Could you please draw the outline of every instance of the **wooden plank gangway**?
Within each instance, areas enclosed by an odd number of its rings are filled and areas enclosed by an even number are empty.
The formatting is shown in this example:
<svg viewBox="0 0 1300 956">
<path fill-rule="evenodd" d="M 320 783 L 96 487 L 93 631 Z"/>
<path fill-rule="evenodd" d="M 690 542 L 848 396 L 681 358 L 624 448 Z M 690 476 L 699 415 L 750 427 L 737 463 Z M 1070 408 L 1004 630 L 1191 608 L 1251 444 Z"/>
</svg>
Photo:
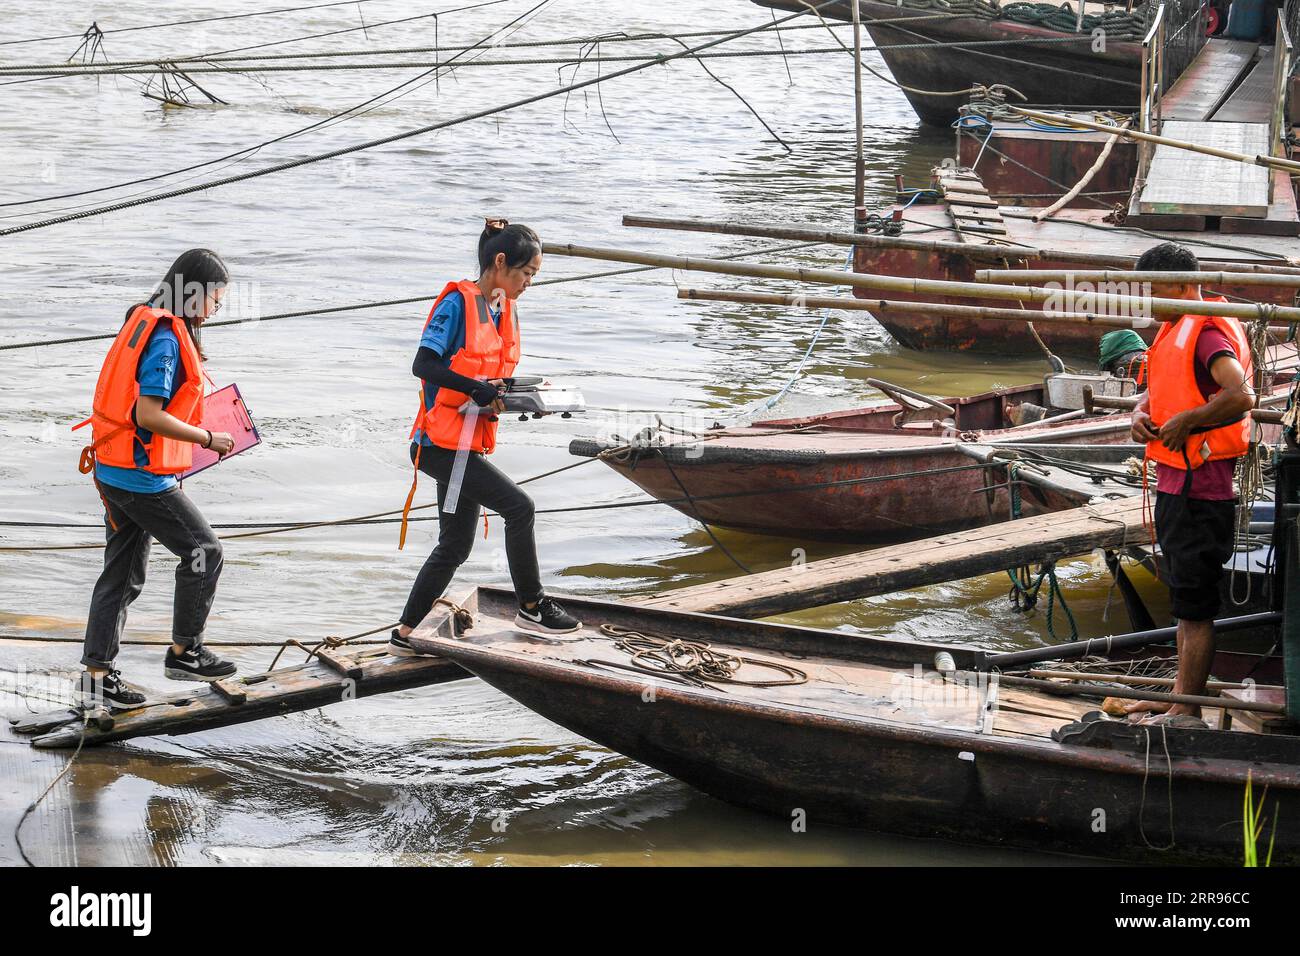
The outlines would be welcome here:
<svg viewBox="0 0 1300 956">
<path fill-rule="evenodd" d="M 1228 97 L 1243 73 L 1250 69 L 1259 45 L 1253 42 L 1210 37 L 1193 61 L 1160 100 L 1161 119 L 1200 122 L 1209 120 Z"/>
<path fill-rule="evenodd" d="M 388 656 L 386 648 L 370 648 L 351 653 L 344 647 L 318 650 L 310 662 L 243 677 L 229 678 L 206 685 L 193 685 L 193 690 L 152 698 L 139 707 L 111 713 L 101 711 L 85 721 L 81 712 L 69 708 L 10 721 L 12 731 L 28 737 L 32 746 L 40 748 L 67 748 L 79 746 L 84 731 L 86 746 L 144 736 L 184 734 L 303 711 L 358 698 L 468 678 L 468 674 L 452 662 L 439 658 L 404 658 Z M 433 614 L 417 632 L 429 634 L 441 627 L 450 629 L 449 616 Z"/>
<path fill-rule="evenodd" d="M 855 554 L 813 562 L 796 569 L 781 569 L 672 591 L 624 605 L 630 609 L 721 614 L 742 618 L 755 618 L 1000 571 L 1025 564 L 1049 561 L 1084 553 L 1096 548 L 1117 549 L 1145 541 L 1140 495 L 1116 500 L 1098 500 L 1069 511 L 1030 517 Z M 388 656 L 386 648 L 352 649 L 345 645 L 318 648 L 309 662 L 244 677 L 230 678 L 146 701 L 144 705 L 129 710 L 91 714 L 88 719 L 72 707 L 9 721 L 13 732 L 24 736 L 37 748 L 75 748 L 146 736 L 185 734 L 304 711 L 357 698 L 465 679 L 471 675 L 444 658 L 400 658 Z M 413 634 L 420 639 L 454 635 L 458 626 L 451 608 L 437 607 Z M 478 588 L 456 601 L 470 610 L 475 606 Z"/>
<path fill-rule="evenodd" d="M 1137 544 L 1149 538 L 1143 526 L 1141 495 L 1115 500 L 1097 501 L 1069 511 L 1036 516 L 784 568 L 678 589 L 639 601 L 643 606 L 751 618 L 772 615 L 991 573 L 1027 564 L 1052 561 L 1102 548 L 1112 550 Z"/>
<path fill-rule="evenodd" d="M 1274 48 L 1268 48 L 1241 82 L 1222 105 L 1213 114 L 1211 119 L 1216 122 L 1244 122 L 1269 124 L 1273 112 Z"/>
</svg>

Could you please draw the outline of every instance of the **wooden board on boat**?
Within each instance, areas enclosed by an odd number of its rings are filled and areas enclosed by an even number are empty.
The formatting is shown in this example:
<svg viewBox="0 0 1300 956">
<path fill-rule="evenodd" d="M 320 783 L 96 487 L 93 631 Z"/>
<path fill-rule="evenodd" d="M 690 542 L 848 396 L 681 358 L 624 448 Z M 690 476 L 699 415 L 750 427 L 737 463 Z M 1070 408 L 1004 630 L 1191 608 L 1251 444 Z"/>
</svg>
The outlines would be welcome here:
<svg viewBox="0 0 1300 956">
<path fill-rule="evenodd" d="M 1144 540 L 1141 499 L 1137 496 L 1114 501 L 1100 501 L 1069 511 L 1037 516 L 814 562 L 794 568 L 783 568 L 665 592 L 640 601 L 643 606 L 749 617 L 761 617 L 970 577 L 1089 552 L 1094 548 L 1117 549 Z"/>
<path fill-rule="evenodd" d="M 1141 214 L 1227 216 L 1265 218 L 1269 211 L 1269 170 L 1263 167 L 1159 144 L 1155 149 L 1138 205 Z M 1254 156 L 1268 154 L 1268 125 L 1258 123 L 1167 121 L 1163 125 L 1161 135 L 1178 140 Z"/>
</svg>

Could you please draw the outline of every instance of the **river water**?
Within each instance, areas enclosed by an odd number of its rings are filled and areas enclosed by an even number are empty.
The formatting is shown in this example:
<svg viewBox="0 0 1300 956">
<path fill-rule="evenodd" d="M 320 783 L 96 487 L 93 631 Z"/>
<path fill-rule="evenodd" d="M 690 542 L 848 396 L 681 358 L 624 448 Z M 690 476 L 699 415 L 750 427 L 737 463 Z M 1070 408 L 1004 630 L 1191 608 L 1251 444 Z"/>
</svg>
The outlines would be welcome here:
<svg viewBox="0 0 1300 956">
<path fill-rule="evenodd" d="M 847 55 L 755 56 L 706 61 L 789 145 L 783 148 L 735 95 L 694 63 L 677 63 L 384 147 L 195 195 L 3 238 L 0 344 L 113 331 L 181 249 L 198 245 L 220 250 L 240 284 L 221 319 L 425 295 L 470 272 L 483 215 L 531 224 L 548 241 L 724 255 L 782 243 L 624 229 L 623 213 L 849 226 L 852 200 L 852 73 Z M 21 842 L 35 862 L 126 863 L 953 863 L 1064 862 L 1063 858 L 819 828 L 795 835 L 786 822 L 736 809 L 552 725 L 477 681 L 463 681 L 185 737 L 144 739 L 84 752 L 24 825 Z M 503 421 L 496 463 L 518 479 L 567 464 L 570 437 L 632 430 L 662 413 L 687 426 L 881 401 L 862 381 L 871 375 L 944 396 L 1033 381 L 1046 371 L 1038 358 L 923 355 L 902 350 L 865 314 L 835 314 L 789 394 L 766 409 L 794 374 L 821 317 L 789 310 L 679 303 L 669 272 L 537 285 L 521 299 L 525 373 L 546 374 L 583 390 L 591 412 L 571 420 Z M 207 330 L 209 369 L 217 383 L 238 382 L 263 433 L 264 445 L 185 485 L 212 523 L 322 520 L 398 509 L 410 482 L 405 440 L 417 393 L 409 366 L 427 308 L 416 304 Z M 68 77 L 8 85 L 0 102 L 4 202 L 80 192 L 203 162 L 315 123 L 424 73 L 410 69 L 194 76 L 226 104 L 164 109 L 131 77 Z M 357 633 L 395 620 L 437 526 L 420 522 L 399 554 L 393 524 L 334 527 L 231 541 L 208 639 L 266 643 L 229 650 L 246 674 L 266 668 L 281 641 Z M 86 415 L 106 342 L 0 352 L 0 520 L 87 524 L 83 529 L 0 527 L 0 545 L 13 549 L 100 541 L 98 498 L 75 466 L 83 438 L 68 429 Z M 619 597 L 718 578 L 735 571 L 696 524 L 667 507 L 540 515 L 537 534 L 545 582 L 552 591 Z M 110 192 L 0 209 L 0 227 L 370 140 L 556 88 L 576 71 L 550 64 L 466 67 L 420 80 L 360 114 L 193 173 Z M 0 551 L 0 677 L 57 698 L 61 672 L 75 667 L 99 550 Z M 377 22 L 449 9 L 450 3 L 371 0 L 348 6 L 105 36 L 103 51 L 114 59 L 226 50 L 369 24 L 366 30 L 264 49 L 269 53 L 433 45 L 432 19 L 382 26 Z M 1042 614 L 1016 615 L 1000 575 L 789 615 L 802 623 L 1005 648 L 1032 647 L 1047 640 Z M 625 33 L 737 29 L 771 20 L 769 11 L 739 0 L 717 4 L 550 1 L 520 22 L 508 42 Z M 866 76 L 868 205 L 891 202 L 895 171 L 917 186 L 953 145 L 950 132 L 922 129 L 898 90 Z M 106 29 L 267 9 L 261 0 L 186 5 L 121 1 L 7 4 L 4 40 L 78 33 L 93 19 Z M 0 863 L 18 861 L 13 824 L 68 757 L 28 752 L 8 736 L 0 740 Z M 636 500 L 640 492 L 594 463 L 530 486 L 540 509 Z M 171 557 L 156 547 L 144 596 L 132 607 L 128 638 L 162 642 L 170 633 Z M 1097 560 L 1063 565 L 1062 579 L 1084 635 L 1103 633 L 1109 579 Z M 437 18 L 440 43 L 474 43 L 530 9 L 530 0 L 511 0 Z M 801 546 L 811 559 L 841 552 L 833 546 L 719 531 L 725 544 L 752 567 L 779 567 Z M 127 646 L 119 660 L 125 675 L 152 692 L 178 689 L 161 676 L 160 647 Z M 462 582 L 507 582 L 498 521 L 462 571 Z M 4 63 L 48 63 L 68 57 L 77 39 L 0 46 Z M 844 248 L 821 246 L 755 256 L 754 261 L 842 267 Z M 610 265 L 548 257 L 540 280 L 598 272 Z M 822 29 L 784 33 L 786 51 L 834 45 Z M 570 56 L 574 49 L 519 47 L 488 52 L 482 59 Z M 600 44 L 604 56 L 679 48 L 661 41 Z M 1157 615 L 1168 607 L 1163 589 L 1140 571 L 1136 580 Z M 694 275 L 689 284 L 753 289 L 745 280 Z M 778 50 L 776 38 L 758 36 L 719 49 Z M 50 705 L 4 693 L 9 715 Z M 578 79 L 623 63 L 583 64 Z"/>
</svg>

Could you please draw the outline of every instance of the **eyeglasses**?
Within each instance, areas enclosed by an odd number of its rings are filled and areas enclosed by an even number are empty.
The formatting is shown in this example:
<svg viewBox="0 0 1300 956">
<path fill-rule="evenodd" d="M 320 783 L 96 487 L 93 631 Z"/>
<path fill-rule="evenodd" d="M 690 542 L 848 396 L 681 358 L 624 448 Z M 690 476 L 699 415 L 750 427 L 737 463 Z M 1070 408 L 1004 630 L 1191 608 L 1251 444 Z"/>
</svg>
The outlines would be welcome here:
<svg viewBox="0 0 1300 956">
<path fill-rule="evenodd" d="M 505 228 L 509 225 L 509 220 L 502 218 L 485 218 L 485 228 L 496 230 L 501 230 Z"/>
</svg>

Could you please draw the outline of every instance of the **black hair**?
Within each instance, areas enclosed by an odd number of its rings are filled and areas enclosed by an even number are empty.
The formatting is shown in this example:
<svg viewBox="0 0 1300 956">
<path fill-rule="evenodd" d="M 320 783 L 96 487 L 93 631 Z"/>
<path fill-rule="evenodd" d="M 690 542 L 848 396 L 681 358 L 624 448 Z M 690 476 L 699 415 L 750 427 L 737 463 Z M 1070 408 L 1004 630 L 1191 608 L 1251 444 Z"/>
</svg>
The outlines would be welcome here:
<svg viewBox="0 0 1300 956">
<path fill-rule="evenodd" d="M 542 252 L 541 240 L 533 229 L 521 224 L 506 224 L 500 219 L 488 223 L 478 241 L 478 260 L 481 273 L 492 267 L 498 253 L 504 253 L 507 268 L 520 268 L 526 265 Z"/>
<path fill-rule="evenodd" d="M 224 262 L 216 252 L 208 249 L 196 248 L 182 253 L 171 265 L 146 304 L 173 314 L 184 321 L 195 344 L 199 346 L 200 336 L 192 321 L 203 306 L 206 297 L 229 282 L 229 272 Z"/>
<path fill-rule="evenodd" d="M 1150 248 L 1139 257 L 1135 267 L 1139 271 L 1164 272 L 1200 272 L 1198 259 L 1192 251 L 1183 245 L 1172 242 L 1165 242 Z"/>
</svg>

